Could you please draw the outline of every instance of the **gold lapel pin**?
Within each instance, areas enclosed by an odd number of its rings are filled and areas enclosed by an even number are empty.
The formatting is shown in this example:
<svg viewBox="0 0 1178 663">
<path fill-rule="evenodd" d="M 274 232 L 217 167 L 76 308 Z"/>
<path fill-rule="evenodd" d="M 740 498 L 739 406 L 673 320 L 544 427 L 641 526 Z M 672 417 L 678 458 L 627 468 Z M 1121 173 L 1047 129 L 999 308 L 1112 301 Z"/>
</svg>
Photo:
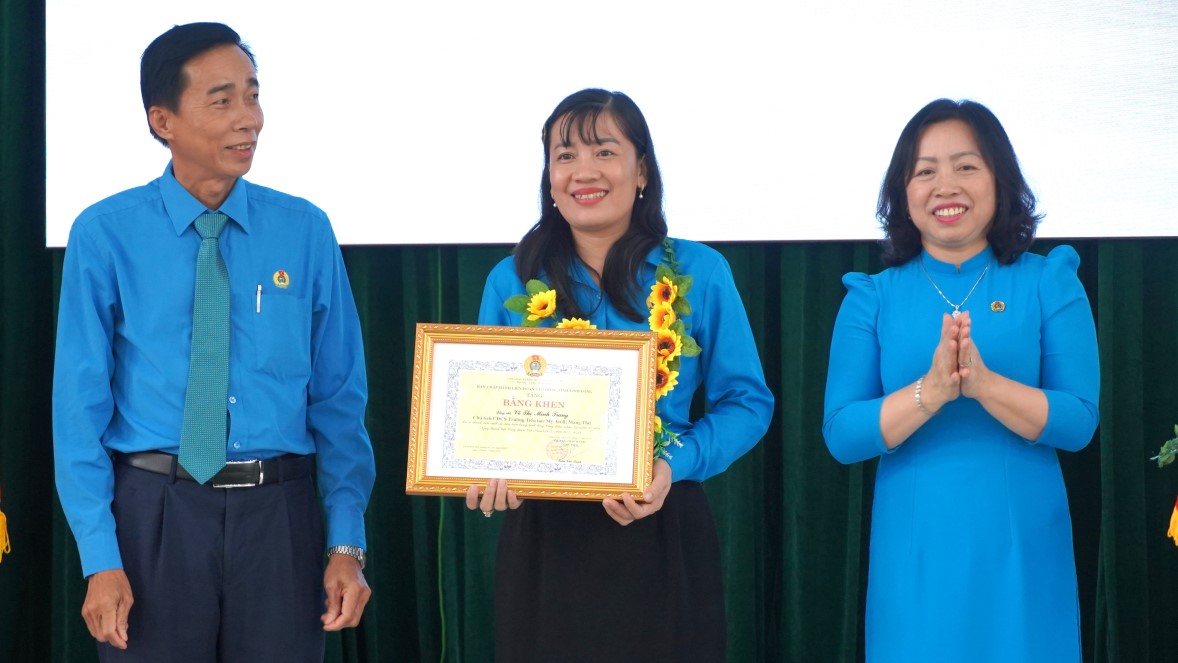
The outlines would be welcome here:
<svg viewBox="0 0 1178 663">
<path fill-rule="evenodd" d="M 991 303 L 990 308 L 992 312 L 999 313 L 1005 311 L 1006 307 L 1005 303 L 1001 301 L 995 301 Z"/>
</svg>

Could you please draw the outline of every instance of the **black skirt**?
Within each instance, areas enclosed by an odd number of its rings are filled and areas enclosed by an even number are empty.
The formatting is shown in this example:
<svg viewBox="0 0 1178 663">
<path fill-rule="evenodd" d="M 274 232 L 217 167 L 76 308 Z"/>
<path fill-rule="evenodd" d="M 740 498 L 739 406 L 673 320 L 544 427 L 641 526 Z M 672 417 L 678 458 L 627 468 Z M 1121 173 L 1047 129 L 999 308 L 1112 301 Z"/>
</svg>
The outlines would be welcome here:
<svg viewBox="0 0 1178 663">
<path fill-rule="evenodd" d="M 660 512 L 624 527 L 612 520 L 599 502 L 528 500 L 517 510 L 508 512 L 498 543 L 495 594 L 496 660 L 506 663 L 567 661 L 593 663 L 620 661 L 725 661 L 726 625 L 718 539 L 709 503 L 699 482 L 674 482 Z"/>
</svg>

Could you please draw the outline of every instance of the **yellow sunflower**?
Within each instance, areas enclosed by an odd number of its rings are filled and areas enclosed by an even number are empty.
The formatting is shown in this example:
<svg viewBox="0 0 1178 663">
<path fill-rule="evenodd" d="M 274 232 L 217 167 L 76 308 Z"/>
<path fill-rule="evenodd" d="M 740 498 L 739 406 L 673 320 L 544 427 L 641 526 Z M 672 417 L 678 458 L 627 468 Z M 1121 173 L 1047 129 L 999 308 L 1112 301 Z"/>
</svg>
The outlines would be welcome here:
<svg viewBox="0 0 1178 663">
<path fill-rule="evenodd" d="M 677 384 L 677 378 L 679 374 L 677 371 L 671 371 L 665 362 L 660 360 L 657 367 L 656 384 L 656 399 L 664 396 L 675 388 Z"/>
<path fill-rule="evenodd" d="M 573 319 L 563 318 L 556 326 L 556 328 L 569 329 L 597 329 L 596 325 L 593 324 L 586 320 L 578 318 L 571 318 Z"/>
<path fill-rule="evenodd" d="M 670 330 L 665 329 L 663 330 L 657 330 L 657 340 L 656 345 L 657 351 L 662 361 L 669 362 L 680 355 L 682 348 L 682 344 L 679 335 Z"/>
<path fill-rule="evenodd" d="M 652 331 L 666 330 L 678 319 L 673 309 L 671 304 L 665 302 L 655 303 L 651 310 L 651 314 L 649 318 L 650 327 Z"/>
<path fill-rule="evenodd" d="M 548 290 L 536 294 L 531 297 L 527 306 L 527 310 L 529 314 L 527 319 L 531 321 L 536 321 L 551 316 L 556 310 L 556 290 Z"/>
<path fill-rule="evenodd" d="M 651 288 L 651 294 L 647 300 L 648 308 L 652 308 L 659 303 L 673 304 L 677 298 L 678 288 L 670 279 L 663 277 L 660 281 L 656 282 Z"/>
</svg>

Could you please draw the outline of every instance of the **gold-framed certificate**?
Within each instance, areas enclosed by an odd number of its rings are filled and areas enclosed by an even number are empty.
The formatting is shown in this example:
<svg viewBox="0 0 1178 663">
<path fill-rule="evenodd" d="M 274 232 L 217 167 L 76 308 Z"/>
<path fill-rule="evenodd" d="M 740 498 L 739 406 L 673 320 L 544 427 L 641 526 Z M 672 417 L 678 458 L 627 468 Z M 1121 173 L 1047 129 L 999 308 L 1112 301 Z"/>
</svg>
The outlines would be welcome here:
<svg viewBox="0 0 1178 663">
<path fill-rule="evenodd" d="M 462 495 L 472 483 L 485 486 L 488 479 L 503 478 L 518 496 L 532 498 L 598 500 L 628 492 L 637 499 L 651 482 L 655 423 L 656 336 L 652 332 L 456 325 L 418 323 L 416 332 L 406 488 L 408 494 Z"/>
</svg>

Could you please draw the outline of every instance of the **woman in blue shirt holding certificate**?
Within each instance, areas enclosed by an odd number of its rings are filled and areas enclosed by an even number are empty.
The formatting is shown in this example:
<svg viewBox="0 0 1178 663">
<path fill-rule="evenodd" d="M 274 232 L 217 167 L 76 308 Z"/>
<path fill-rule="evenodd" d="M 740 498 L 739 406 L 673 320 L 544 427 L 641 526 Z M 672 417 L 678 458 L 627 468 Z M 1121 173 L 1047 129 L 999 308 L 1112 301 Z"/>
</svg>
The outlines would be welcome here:
<svg viewBox="0 0 1178 663">
<path fill-rule="evenodd" d="M 507 513 L 499 541 L 496 576 L 496 656 L 502 661 L 724 660 L 726 633 L 718 537 L 701 481 L 720 473 L 755 444 L 766 432 L 773 408 L 747 318 L 727 262 L 716 251 L 695 242 L 668 238 L 662 207 L 662 183 L 646 121 L 632 99 L 621 93 L 590 89 L 571 94 L 550 114 L 542 133 L 545 161 L 540 183 L 541 218 L 487 278 L 479 319 L 480 324 L 512 326 L 528 322 L 548 326 L 654 331 L 659 334 L 658 425 L 653 481 L 639 501 L 630 496 L 596 503 L 518 499 L 508 479 L 492 479 L 484 492 L 474 485 L 467 493 L 467 506 L 488 515 Z M 702 387 L 707 413 L 693 421 L 688 417 L 693 394 Z M 527 311 L 508 310 L 506 300 L 527 294 Z M 534 279 L 544 282 L 549 290 L 528 295 L 524 284 Z M 639 616 L 623 611 L 637 600 L 643 608 Z"/>
</svg>

